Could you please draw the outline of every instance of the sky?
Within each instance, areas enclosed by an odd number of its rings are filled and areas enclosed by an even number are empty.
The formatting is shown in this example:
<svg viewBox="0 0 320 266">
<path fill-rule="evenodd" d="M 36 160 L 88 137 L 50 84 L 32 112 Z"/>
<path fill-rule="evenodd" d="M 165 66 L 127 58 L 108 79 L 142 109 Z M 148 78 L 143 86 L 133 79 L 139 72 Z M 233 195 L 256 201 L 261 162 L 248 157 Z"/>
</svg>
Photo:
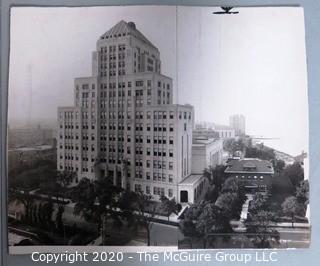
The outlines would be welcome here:
<svg viewBox="0 0 320 266">
<path fill-rule="evenodd" d="M 173 78 L 174 102 L 193 104 L 196 120 L 228 124 L 229 115 L 240 113 L 246 116 L 247 134 L 278 138 L 269 144 L 293 155 L 308 150 L 308 121 L 307 76 L 303 9 L 283 7 L 257 8 L 238 8 L 239 15 L 212 15 L 218 8 L 202 7 L 145 6 L 133 7 L 47 8 L 24 7 L 13 8 L 11 14 L 11 35 L 9 81 L 9 124 L 30 120 L 55 120 L 58 106 L 73 105 L 73 78 L 91 75 L 91 54 L 95 49 L 98 38 L 120 20 L 134 21 L 138 29 L 159 49 L 162 63 L 162 73 Z"/>
</svg>

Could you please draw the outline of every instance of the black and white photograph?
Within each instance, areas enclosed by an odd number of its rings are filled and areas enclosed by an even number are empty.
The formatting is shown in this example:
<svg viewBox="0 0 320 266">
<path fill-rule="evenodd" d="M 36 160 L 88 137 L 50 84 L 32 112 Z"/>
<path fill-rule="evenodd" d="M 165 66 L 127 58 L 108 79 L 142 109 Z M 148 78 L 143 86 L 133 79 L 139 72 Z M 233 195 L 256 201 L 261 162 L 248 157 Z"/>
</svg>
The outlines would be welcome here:
<svg viewBox="0 0 320 266">
<path fill-rule="evenodd" d="M 7 156 L 8 196 L 8 240 L 11 253 L 29 253 L 31 247 L 83 246 L 84 249 L 97 246 L 121 247 L 124 252 L 133 246 L 143 250 L 150 246 L 178 249 L 282 249 L 309 247 L 311 231 L 309 194 L 309 157 L 308 92 L 304 18 L 303 7 L 197 7 L 175 6 L 97 6 L 89 7 L 11 7 Z"/>
</svg>

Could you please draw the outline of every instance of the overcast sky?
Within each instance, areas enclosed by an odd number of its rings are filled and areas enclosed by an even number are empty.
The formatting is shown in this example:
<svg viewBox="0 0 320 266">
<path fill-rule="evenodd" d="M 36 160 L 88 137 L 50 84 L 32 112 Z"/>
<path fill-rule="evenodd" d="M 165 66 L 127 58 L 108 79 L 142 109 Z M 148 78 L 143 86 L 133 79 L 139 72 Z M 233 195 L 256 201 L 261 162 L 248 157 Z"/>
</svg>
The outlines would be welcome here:
<svg viewBox="0 0 320 266">
<path fill-rule="evenodd" d="M 122 19 L 135 22 L 138 29 L 153 43 L 160 49 L 163 73 L 173 78 L 175 92 L 174 97 L 175 102 L 192 104 L 195 108 L 196 119 L 227 124 L 229 115 L 236 113 L 245 114 L 247 123 L 247 133 L 255 135 L 280 138 L 272 143 L 276 147 L 292 154 L 297 154 L 308 148 L 308 124 L 307 81 L 303 9 L 299 8 L 238 8 L 238 15 L 212 15 L 218 8 L 174 7 L 143 7 L 50 8 L 13 8 L 11 18 L 11 42 L 9 92 L 9 122 L 24 121 L 30 116 L 33 120 L 44 119 L 55 119 L 57 106 L 73 105 L 73 81 L 75 77 L 91 76 L 91 52 L 95 49 L 97 38 Z M 28 109 L 32 100 L 32 110 Z M 31 91 L 32 86 L 32 99 L 29 96 Z"/>
</svg>

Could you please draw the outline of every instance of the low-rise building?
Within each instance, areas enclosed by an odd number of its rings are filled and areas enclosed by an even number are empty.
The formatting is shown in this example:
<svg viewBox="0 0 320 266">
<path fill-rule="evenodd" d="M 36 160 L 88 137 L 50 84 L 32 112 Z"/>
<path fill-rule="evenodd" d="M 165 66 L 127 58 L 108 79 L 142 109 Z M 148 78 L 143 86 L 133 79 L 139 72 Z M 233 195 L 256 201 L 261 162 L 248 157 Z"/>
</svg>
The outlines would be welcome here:
<svg viewBox="0 0 320 266">
<path fill-rule="evenodd" d="M 194 203 L 198 201 L 204 192 L 205 187 L 206 189 L 207 181 L 203 175 L 204 174 L 191 174 L 181 182 L 179 184 L 179 202 L 184 203 Z"/>
<path fill-rule="evenodd" d="M 265 191 L 271 187 L 273 175 L 274 175 L 274 170 L 272 165 L 269 161 L 256 158 L 246 158 L 239 160 L 233 160 L 228 163 L 228 166 L 225 171 L 226 178 L 233 177 L 237 179 L 240 185 L 244 187 L 248 191 Z"/>
</svg>

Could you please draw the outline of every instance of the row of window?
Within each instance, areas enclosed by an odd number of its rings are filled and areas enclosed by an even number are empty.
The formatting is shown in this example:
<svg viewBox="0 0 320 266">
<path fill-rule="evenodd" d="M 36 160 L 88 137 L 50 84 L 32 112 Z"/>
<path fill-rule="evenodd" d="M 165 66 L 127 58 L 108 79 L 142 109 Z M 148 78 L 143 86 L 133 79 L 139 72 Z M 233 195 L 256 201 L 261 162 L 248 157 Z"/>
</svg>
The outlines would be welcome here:
<svg viewBox="0 0 320 266">
<path fill-rule="evenodd" d="M 115 45 L 110 45 L 109 47 L 105 46 L 106 47 L 101 47 L 100 50 L 101 53 L 107 53 L 109 50 L 109 53 L 112 53 L 116 52 L 117 46 Z M 126 45 L 124 44 L 119 44 L 118 46 L 118 50 L 121 51 L 125 51 L 126 47 Z M 121 35 L 122 34 L 114 35 L 114 37 L 126 36 L 127 34 L 125 33 L 124 33 Z M 103 39 L 105 38 L 108 39 L 108 36 L 104 37 L 101 38 Z M 129 33 L 128 33 L 129 36 L 131 34 Z"/>
<path fill-rule="evenodd" d="M 170 145 L 174 145 L 174 140 L 173 136 L 169 136 L 169 142 L 167 142 L 167 137 L 165 136 L 154 136 L 153 139 L 153 143 L 156 144 L 165 144 L 169 143 Z M 123 142 L 124 140 L 124 136 L 118 135 L 117 134 L 117 138 L 115 134 L 110 134 L 109 137 L 109 141 L 116 141 Z M 79 134 L 74 134 L 76 135 L 70 134 L 66 134 L 65 133 L 64 138 L 68 140 L 74 140 L 72 139 L 78 140 L 79 138 Z M 82 140 L 87 140 L 91 139 L 93 142 L 95 139 L 95 134 L 91 134 L 90 138 L 88 133 L 83 133 L 82 136 Z M 135 135 L 135 142 L 138 143 L 143 143 L 143 136 L 139 135 Z M 106 135 L 101 135 L 100 138 L 101 141 L 105 141 L 108 139 Z M 150 136 L 146 136 L 146 143 L 151 143 L 151 138 Z M 127 136 L 127 142 L 131 142 L 131 136 Z M 60 134 L 59 138 L 63 140 L 63 135 Z"/>
<path fill-rule="evenodd" d="M 115 89 L 116 87 L 121 88 L 125 88 L 127 84 L 127 88 L 131 88 L 134 83 L 135 87 L 143 87 L 145 84 L 147 87 L 151 87 L 152 85 L 152 80 L 147 80 L 145 83 L 145 80 L 136 80 L 135 82 L 129 81 L 127 83 L 125 82 L 119 82 L 117 87 L 117 82 L 113 82 L 109 83 L 109 89 Z M 165 84 L 163 81 L 163 87 L 161 88 L 165 89 L 170 90 L 171 87 L 169 83 Z M 103 89 L 108 89 L 107 83 L 101 83 L 100 88 Z M 161 81 L 158 81 L 158 85 L 161 84 Z M 162 85 L 158 86 L 160 88 L 161 86 Z M 142 93 L 141 97 L 143 95 Z"/>
<path fill-rule="evenodd" d="M 162 196 L 166 196 L 165 189 L 166 188 L 158 187 L 153 187 L 153 195 Z M 142 185 L 140 184 L 135 184 L 135 192 L 144 192 L 142 189 Z M 147 194 L 151 194 L 150 186 L 147 185 L 145 188 L 145 192 Z M 168 189 L 168 193 L 167 195 L 168 197 L 172 197 L 173 195 L 173 189 Z"/>
<path fill-rule="evenodd" d="M 118 72 L 115 70 L 110 70 L 109 72 L 109 76 L 111 77 L 116 76 L 116 74 L 117 72 L 119 76 L 127 75 L 126 74 L 126 73 L 125 69 L 119 69 Z M 100 74 L 101 75 L 99 76 L 106 77 L 108 72 L 106 71 L 101 71 Z"/>
<path fill-rule="evenodd" d="M 262 176 L 255 176 L 257 175 L 252 176 L 248 175 L 249 176 L 243 176 L 245 175 L 240 176 L 236 175 L 235 177 L 237 178 L 246 179 L 264 179 L 264 176 L 260 175 Z"/>
<path fill-rule="evenodd" d="M 112 69 L 117 67 L 116 62 L 110 62 L 109 64 L 109 68 Z M 121 67 L 125 67 L 125 62 L 123 61 L 119 61 L 118 63 L 118 67 L 121 68 Z M 100 65 L 101 69 L 106 69 L 108 68 L 108 64 L 107 63 L 103 63 Z M 123 58 L 118 58 L 121 59 Z M 120 54 L 119 55 L 120 57 Z"/>
<path fill-rule="evenodd" d="M 169 119 L 174 119 L 174 111 L 169 111 L 169 113 L 166 111 L 153 111 L 153 119 L 161 120 L 163 119 L 167 119 L 167 115 L 169 114 Z M 104 111 L 101 111 L 100 114 L 101 119 L 103 119 L 107 118 L 107 114 L 110 119 L 116 119 L 116 112 L 112 111 L 108 112 Z M 191 112 L 188 112 L 184 111 L 184 112 L 180 111 L 178 115 L 179 119 L 186 119 L 190 120 L 191 118 Z M 83 110 L 82 114 L 82 118 L 86 120 L 89 116 L 89 112 L 92 118 L 96 115 L 94 111 L 88 112 Z M 144 112 L 142 111 L 136 111 L 135 114 L 135 118 L 138 119 L 143 119 L 144 117 Z M 64 112 L 65 119 L 66 118 L 74 119 L 73 118 L 74 116 L 74 112 Z M 124 119 L 125 115 L 125 111 L 119 111 L 118 114 L 118 118 L 120 119 Z M 147 119 L 151 119 L 152 114 L 151 110 L 146 112 L 146 117 Z M 127 115 L 127 119 L 132 119 L 132 112 L 127 110 L 126 115 Z M 75 118 L 78 119 L 79 113 L 80 112 L 75 112 Z M 112 105 L 116 105 L 116 101 L 115 100 L 110 102 Z M 63 116 L 63 112 L 60 112 L 60 118 L 64 117 Z M 60 124 L 60 128 L 63 128 L 63 124 Z M 95 104 L 94 100 L 91 101 L 93 101 L 92 105 L 94 106 Z M 141 100 L 137 99 L 137 101 L 139 104 Z M 131 105 L 129 102 L 129 100 L 127 105 Z M 85 104 L 86 107 L 89 104 Z M 65 127 L 69 129 L 71 128 L 69 127 Z M 122 102 L 123 106 L 124 102 Z"/>
<path fill-rule="evenodd" d="M 113 122 L 109 123 L 109 130 L 125 130 L 125 128 L 123 124 L 121 123 L 116 123 Z M 153 129 L 154 132 L 167 132 L 167 128 L 165 124 L 154 124 Z M 144 124 L 136 124 L 135 130 L 138 131 L 144 131 L 146 128 L 146 131 L 151 131 L 151 124 L 147 124 L 145 129 L 143 125 Z M 173 132 L 174 131 L 174 127 L 173 124 L 170 124 L 169 127 L 169 132 Z M 102 123 L 101 125 L 101 129 L 107 129 L 107 127 L 106 123 Z M 130 124 L 128 124 L 126 129 L 127 131 L 131 131 L 132 127 Z"/>
<path fill-rule="evenodd" d="M 167 142 L 167 137 L 165 136 L 154 136 L 153 141 L 154 144 L 166 144 L 168 143 L 173 146 L 174 142 L 173 136 L 169 136 L 169 142 Z M 118 137 L 117 138 L 115 134 L 110 134 L 109 137 L 109 141 L 116 141 L 123 142 L 124 140 L 124 136 L 118 135 L 117 135 Z M 144 141 L 143 142 L 144 137 L 140 135 L 136 135 L 135 138 L 135 142 L 138 143 L 143 143 Z M 146 139 L 145 143 L 150 144 L 151 142 L 151 138 L 150 136 L 146 136 L 145 139 Z M 106 141 L 107 139 L 107 135 L 102 135 L 100 138 L 101 141 Z M 127 142 L 130 143 L 132 139 L 131 136 L 127 136 Z"/>
</svg>

